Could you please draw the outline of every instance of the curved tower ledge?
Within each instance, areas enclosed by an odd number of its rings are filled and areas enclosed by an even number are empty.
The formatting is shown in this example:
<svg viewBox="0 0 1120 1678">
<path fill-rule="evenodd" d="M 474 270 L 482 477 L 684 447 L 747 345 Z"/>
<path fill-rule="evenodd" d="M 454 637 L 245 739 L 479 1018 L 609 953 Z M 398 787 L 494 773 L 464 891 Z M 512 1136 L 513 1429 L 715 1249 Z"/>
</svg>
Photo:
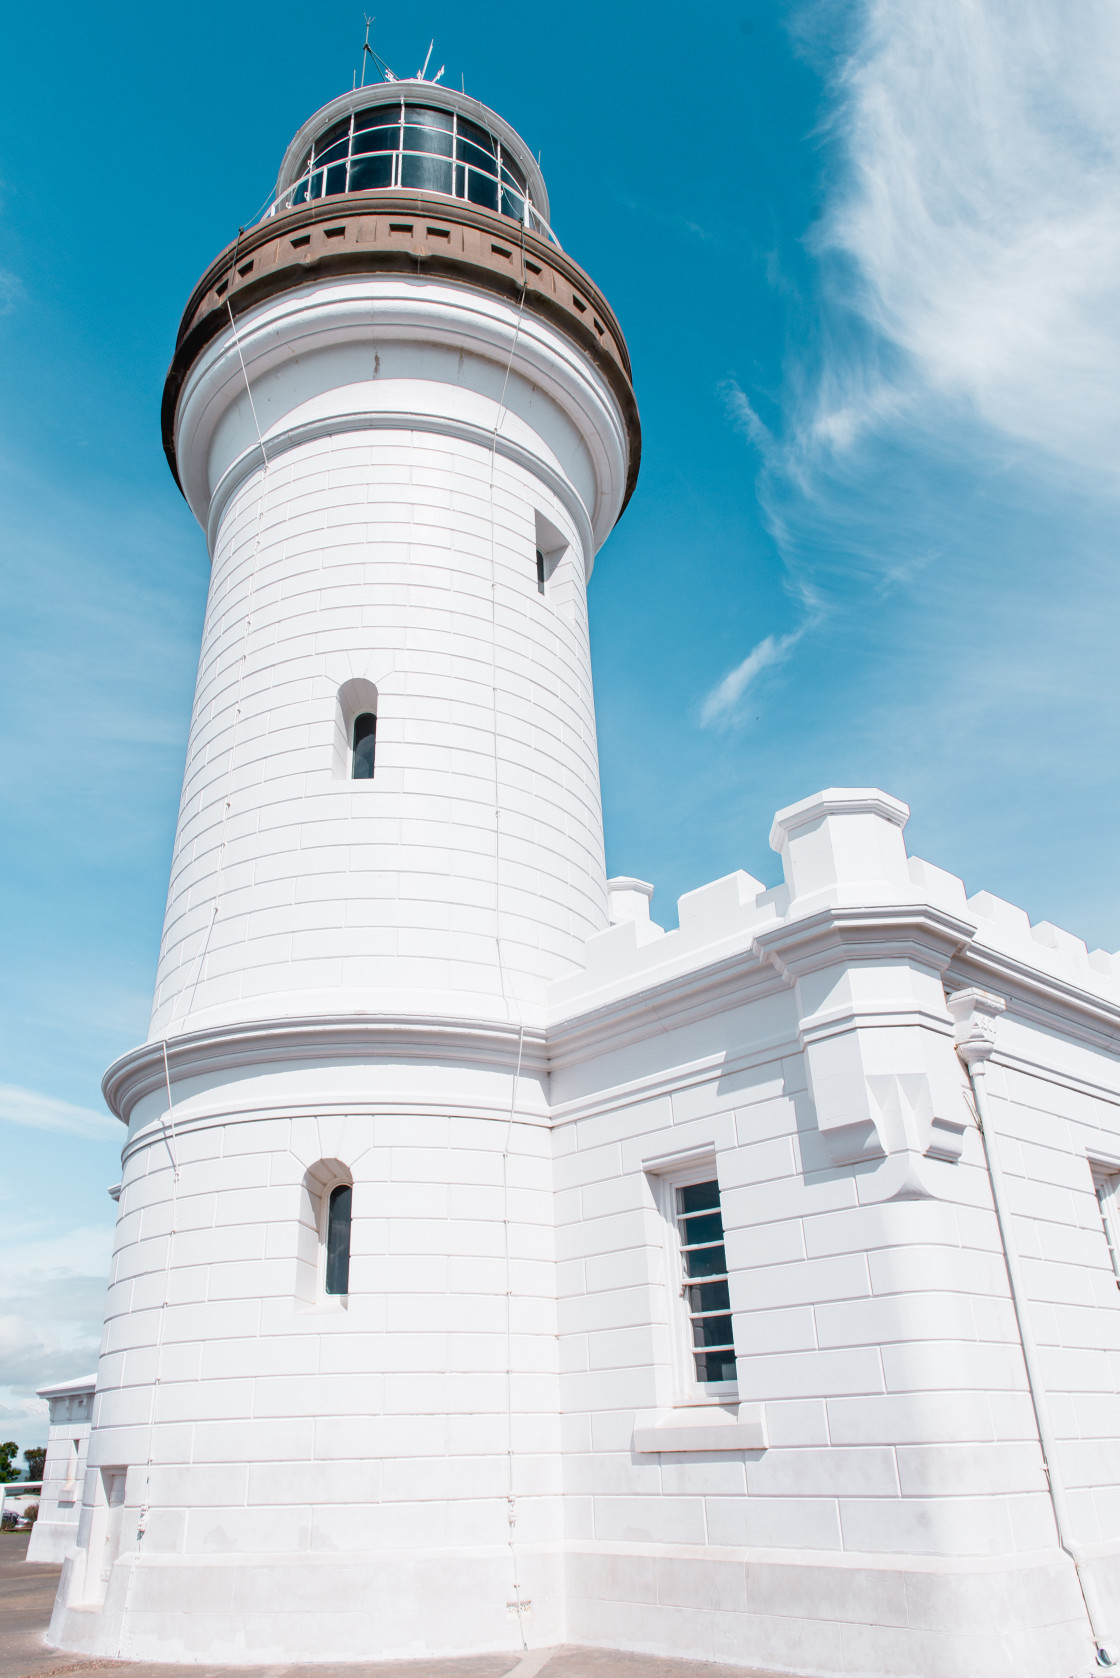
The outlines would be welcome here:
<svg viewBox="0 0 1120 1678">
<path fill-rule="evenodd" d="M 623 482 L 611 497 L 610 525 L 597 518 L 597 546 L 626 507 L 638 477 L 641 447 L 640 424 L 624 336 L 606 299 L 582 269 L 556 247 L 507 219 L 439 195 L 392 192 L 347 195 L 303 205 L 258 225 L 229 245 L 203 275 L 185 310 L 165 388 L 162 421 L 165 452 L 177 481 L 205 525 L 206 517 L 195 504 L 181 438 L 183 393 L 196 365 L 212 343 L 273 298 L 324 282 L 377 275 L 456 283 L 514 304 L 519 313 L 558 329 L 605 382 L 623 419 L 625 438 Z"/>
</svg>

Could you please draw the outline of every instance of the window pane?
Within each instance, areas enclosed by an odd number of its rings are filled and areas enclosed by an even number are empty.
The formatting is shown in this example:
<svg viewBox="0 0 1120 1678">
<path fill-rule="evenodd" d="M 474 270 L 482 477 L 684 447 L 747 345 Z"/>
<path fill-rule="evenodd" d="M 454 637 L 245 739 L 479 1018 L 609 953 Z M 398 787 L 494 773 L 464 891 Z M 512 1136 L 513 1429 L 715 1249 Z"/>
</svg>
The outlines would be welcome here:
<svg viewBox="0 0 1120 1678">
<path fill-rule="evenodd" d="M 391 152 L 399 148 L 400 127 L 379 127 L 355 135 L 352 147 L 352 155 L 372 153 Z"/>
<path fill-rule="evenodd" d="M 705 1347 L 731 1347 L 733 1341 L 731 1316 L 725 1316 L 696 1318 L 693 1323 L 694 1345 L 699 1349 Z"/>
<path fill-rule="evenodd" d="M 515 186 L 523 193 L 526 187 L 525 178 L 520 169 L 503 148 L 502 159 L 502 179 L 508 184 Z"/>
<path fill-rule="evenodd" d="M 328 147 L 317 147 L 315 159 L 317 164 L 329 164 L 346 158 L 348 154 L 348 139 L 343 140 Z"/>
<path fill-rule="evenodd" d="M 328 1210 L 325 1290 L 329 1295 L 347 1294 L 350 1251 L 351 1219 L 351 1186 L 340 1185 L 331 1191 Z"/>
<path fill-rule="evenodd" d="M 720 1205 L 718 1183 L 716 1181 L 684 1186 L 679 1191 L 681 1211 L 687 1214 L 702 1210 L 718 1209 Z"/>
<path fill-rule="evenodd" d="M 689 1278 L 701 1278 L 726 1274 L 726 1260 L 724 1246 L 719 1245 L 689 1250 L 685 1255 L 686 1273 Z"/>
<path fill-rule="evenodd" d="M 497 175 L 496 162 L 492 155 L 481 149 L 460 139 L 457 148 L 457 156 L 460 161 L 465 162 L 489 175 Z"/>
<path fill-rule="evenodd" d="M 524 209 L 523 200 L 516 194 L 503 187 L 501 194 L 501 214 L 518 221 L 524 221 Z"/>
<path fill-rule="evenodd" d="M 718 1211 L 681 1218 L 682 1244 L 687 1246 L 710 1243 L 722 1240 L 724 1234 L 721 1215 Z"/>
<path fill-rule="evenodd" d="M 317 198 L 322 195 L 323 177 L 322 172 L 317 172 L 312 175 L 310 182 L 309 195 L 312 199 Z"/>
<path fill-rule="evenodd" d="M 376 716 L 372 713 L 364 713 L 356 717 L 353 728 L 353 754 L 352 779 L 372 779 L 374 774 L 374 768 L 376 733 Z"/>
<path fill-rule="evenodd" d="M 707 1352 L 696 1355 L 695 1360 L 698 1380 L 702 1382 L 711 1382 L 734 1381 L 736 1377 L 736 1360 L 733 1352 Z"/>
<path fill-rule="evenodd" d="M 467 172 L 467 196 L 468 200 L 494 211 L 498 209 L 498 185 L 495 179 L 483 175 L 473 168 Z"/>
<path fill-rule="evenodd" d="M 496 145 L 494 138 L 483 128 L 461 115 L 458 120 L 458 133 L 492 155 L 495 155 Z"/>
<path fill-rule="evenodd" d="M 326 185 L 325 192 L 327 196 L 345 192 L 346 186 L 347 164 L 339 163 L 331 166 L 326 172 Z"/>
<path fill-rule="evenodd" d="M 350 164 L 350 179 L 349 190 L 353 192 L 379 189 L 391 186 L 393 158 L 391 154 L 380 154 L 356 159 Z"/>
<path fill-rule="evenodd" d="M 401 108 L 399 101 L 371 107 L 355 113 L 354 122 L 355 131 L 399 124 Z"/>
<path fill-rule="evenodd" d="M 292 206 L 302 203 L 306 200 L 308 193 L 308 181 L 305 179 L 298 184 L 292 194 L 290 202 Z"/>
<path fill-rule="evenodd" d="M 441 158 L 403 153 L 401 163 L 401 187 L 421 190 L 428 190 L 452 194 L 452 162 Z"/>
<path fill-rule="evenodd" d="M 433 153 L 448 157 L 452 156 L 452 137 L 450 133 L 435 129 L 429 129 L 412 126 L 405 126 L 403 143 L 405 150 Z"/>
<path fill-rule="evenodd" d="M 430 129 L 451 131 L 453 124 L 453 116 L 451 112 L 436 108 L 409 104 L 404 106 L 404 120 L 408 123 L 418 124 Z"/>
<path fill-rule="evenodd" d="M 690 1310 L 694 1313 L 717 1311 L 726 1311 L 730 1309 L 729 1287 L 726 1279 L 712 1282 L 704 1282 L 688 1288 Z"/>
<path fill-rule="evenodd" d="M 332 125 L 319 136 L 315 143 L 317 155 L 319 155 L 336 142 L 348 136 L 350 131 L 350 117 L 348 115 Z"/>
</svg>

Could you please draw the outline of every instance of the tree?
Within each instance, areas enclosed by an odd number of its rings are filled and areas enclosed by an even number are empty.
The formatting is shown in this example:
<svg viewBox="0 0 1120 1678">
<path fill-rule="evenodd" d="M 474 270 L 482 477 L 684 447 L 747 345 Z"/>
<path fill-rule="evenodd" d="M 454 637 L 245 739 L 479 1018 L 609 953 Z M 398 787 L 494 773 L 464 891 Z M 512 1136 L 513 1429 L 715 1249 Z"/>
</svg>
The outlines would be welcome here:
<svg viewBox="0 0 1120 1678">
<path fill-rule="evenodd" d="M 27 1479 L 33 1481 L 39 1481 L 43 1479 L 45 1465 L 46 1447 L 25 1448 L 23 1454 L 27 1464 Z"/>
<path fill-rule="evenodd" d="M 19 1470 L 16 1462 L 19 1452 L 19 1447 L 14 1441 L 0 1443 L 0 1483 L 8 1483 L 17 1480 L 19 1476 Z"/>
</svg>

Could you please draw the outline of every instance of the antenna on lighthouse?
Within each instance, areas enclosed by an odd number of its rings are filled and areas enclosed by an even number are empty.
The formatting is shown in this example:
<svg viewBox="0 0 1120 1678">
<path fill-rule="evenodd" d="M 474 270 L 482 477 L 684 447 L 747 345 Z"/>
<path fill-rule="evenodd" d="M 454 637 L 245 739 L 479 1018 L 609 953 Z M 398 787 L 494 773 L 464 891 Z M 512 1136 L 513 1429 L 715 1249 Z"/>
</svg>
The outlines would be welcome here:
<svg viewBox="0 0 1120 1678">
<path fill-rule="evenodd" d="M 367 56 L 372 59 L 376 67 L 380 70 L 385 81 L 394 82 L 398 79 L 385 62 L 380 57 L 369 44 L 370 29 L 377 18 L 365 15 L 365 39 L 362 52 L 362 69 L 360 86 L 364 87 Z"/>
</svg>

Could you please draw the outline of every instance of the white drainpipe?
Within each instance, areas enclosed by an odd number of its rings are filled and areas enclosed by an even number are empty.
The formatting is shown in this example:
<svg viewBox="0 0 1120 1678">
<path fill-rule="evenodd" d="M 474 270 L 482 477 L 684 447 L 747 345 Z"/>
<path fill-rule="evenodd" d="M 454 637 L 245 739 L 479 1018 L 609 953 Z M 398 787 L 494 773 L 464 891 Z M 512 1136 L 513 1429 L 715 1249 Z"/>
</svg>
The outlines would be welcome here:
<svg viewBox="0 0 1120 1678">
<path fill-rule="evenodd" d="M 1098 1666 L 1106 1669 L 1120 1665 L 1120 1650 L 1110 1637 L 1089 1559 L 1075 1539 L 1040 1362 L 1029 1311 L 1028 1296 L 1016 1241 L 995 1131 L 987 1102 L 986 1068 L 995 1046 L 996 1021 L 1006 1005 L 1003 999 L 974 987 L 956 992 L 946 1000 L 956 1024 L 956 1049 L 966 1068 L 973 1095 L 991 1183 L 996 1214 L 1054 1516 L 1060 1545 L 1073 1561 L 1093 1638 Z"/>
</svg>

